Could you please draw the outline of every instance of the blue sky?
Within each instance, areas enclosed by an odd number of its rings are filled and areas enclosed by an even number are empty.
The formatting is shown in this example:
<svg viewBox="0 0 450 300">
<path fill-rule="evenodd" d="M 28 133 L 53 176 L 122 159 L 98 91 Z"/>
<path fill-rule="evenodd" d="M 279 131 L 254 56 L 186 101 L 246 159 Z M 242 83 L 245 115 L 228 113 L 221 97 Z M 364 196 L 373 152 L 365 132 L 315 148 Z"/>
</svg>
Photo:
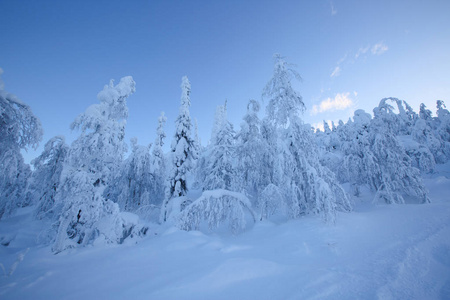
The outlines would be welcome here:
<svg viewBox="0 0 450 300">
<path fill-rule="evenodd" d="M 29 105 L 43 123 L 44 138 L 38 151 L 25 154 L 27 160 L 37 155 L 49 138 L 62 133 L 70 143 L 79 133 L 70 133 L 69 124 L 90 105 L 97 102 L 96 95 L 110 80 L 132 75 L 136 82 L 136 92 L 128 101 L 130 111 L 125 139 L 136 136 L 142 145 L 154 141 L 158 115 L 164 110 L 168 118 L 166 129 L 168 137 L 166 144 L 170 144 L 179 105 L 181 76 L 187 75 L 192 83 L 191 116 L 197 119 L 203 144 L 209 139 L 216 106 L 228 100 L 228 117 L 238 130 L 249 98 L 260 100 L 262 89 L 272 75 L 273 53 L 280 53 L 296 66 L 304 80 L 296 85 L 308 108 L 303 117 L 306 122 L 316 124 L 325 120 L 347 120 L 359 107 L 371 113 L 381 98 L 392 96 L 407 100 L 416 111 L 422 101 L 434 112 L 436 99 L 450 102 L 450 1 L 198 1 L 18 1 L 6 0 L 0 2 L 0 66 L 6 90 L 16 95 Z"/>
</svg>

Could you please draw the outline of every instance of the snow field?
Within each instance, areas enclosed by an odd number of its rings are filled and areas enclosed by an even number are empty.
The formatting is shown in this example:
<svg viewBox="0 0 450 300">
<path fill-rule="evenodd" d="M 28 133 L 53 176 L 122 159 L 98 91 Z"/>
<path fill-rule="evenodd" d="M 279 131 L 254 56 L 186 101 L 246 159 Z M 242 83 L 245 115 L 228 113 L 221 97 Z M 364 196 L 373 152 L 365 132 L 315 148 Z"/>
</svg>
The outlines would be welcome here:
<svg viewBox="0 0 450 300">
<path fill-rule="evenodd" d="M 231 299 L 447 299 L 450 292 L 450 179 L 442 176 L 446 171 L 441 167 L 440 173 L 423 180 L 430 191 L 431 205 L 374 205 L 366 200 L 372 195 L 363 192 L 361 198 L 356 200 L 353 213 L 339 213 L 336 225 L 325 224 L 318 218 L 311 216 L 278 224 L 265 221 L 256 223 L 252 229 L 239 235 L 215 234 L 197 231 L 185 232 L 172 227 L 166 228 L 153 225 L 150 236 L 121 245 L 89 247 L 71 250 L 56 255 L 52 254 L 49 247 L 38 246 L 35 241 L 39 222 L 31 220 L 31 209 L 26 209 L 11 219 L 2 221 L 0 229 L 2 239 L 13 236 L 9 246 L 0 247 L 0 260 L 7 270 L 17 259 L 18 255 L 30 249 L 13 273 L 0 279 L 0 297 L 4 299 Z"/>
</svg>

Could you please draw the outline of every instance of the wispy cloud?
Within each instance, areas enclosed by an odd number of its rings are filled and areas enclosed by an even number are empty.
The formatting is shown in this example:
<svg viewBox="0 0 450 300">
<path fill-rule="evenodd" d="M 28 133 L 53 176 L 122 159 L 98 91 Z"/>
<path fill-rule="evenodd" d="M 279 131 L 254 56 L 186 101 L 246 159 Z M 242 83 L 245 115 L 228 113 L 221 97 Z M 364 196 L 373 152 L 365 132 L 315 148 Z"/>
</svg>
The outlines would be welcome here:
<svg viewBox="0 0 450 300">
<path fill-rule="evenodd" d="M 339 66 L 336 66 L 336 67 L 330 76 L 330 77 L 334 78 L 332 77 L 335 77 L 339 76 L 341 70 Z"/>
<path fill-rule="evenodd" d="M 349 56 L 347 54 L 339 60 L 336 64 L 336 66 L 330 76 L 332 78 L 336 77 L 340 75 L 342 70 L 342 66 L 345 63 L 355 63 L 358 59 L 362 57 L 362 56 L 367 57 L 367 55 L 380 55 L 384 53 L 389 49 L 387 45 L 383 42 L 379 42 L 379 43 L 373 45 L 369 45 L 365 47 L 360 47 L 353 57 L 350 54 L 350 59 L 346 58 Z"/>
<path fill-rule="evenodd" d="M 379 43 L 375 44 L 371 49 L 371 53 L 375 55 L 380 55 L 387 51 L 389 47 L 382 42 Z"/>
<path fill-rule="evenodd" d="M 335 7 L 333 2 L 329 3 L 331 4 L 331 15 L 336 15 L 337 13 L 337 9 Z"/>
<path fill-rule="evenodd" d="M 354 59 L 355 57 L 355 60 L 359 58 L 359 56 L 364 54 L 367 53 L 370 47 L 371 46 L 367 46 L 367 47 L 362 48 L 364 47 L 362 47 L 358 49 L 357 54 L 356 52 Z"/>
<path fill-rule="evenodd" d="M 350 107 L 354 104 L 353 100 L 349 97 L 350 93 L 348 92 L 346 93 L 339 93 L 333 98 L 328 98 L 324 100 L 318 105 L 314 105 L 312 109 L 312 114 L 315 115 L 324 112 L 329 111 L 344 110 Z"/>
</svg>

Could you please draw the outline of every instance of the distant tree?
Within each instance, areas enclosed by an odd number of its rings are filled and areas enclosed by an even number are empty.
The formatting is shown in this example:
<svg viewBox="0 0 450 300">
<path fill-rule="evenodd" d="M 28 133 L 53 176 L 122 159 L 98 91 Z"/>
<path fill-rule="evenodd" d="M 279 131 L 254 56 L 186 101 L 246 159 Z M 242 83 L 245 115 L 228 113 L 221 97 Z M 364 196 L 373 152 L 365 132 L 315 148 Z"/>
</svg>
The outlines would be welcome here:
<svg viewBox="0 0 450 300">
<path fill-rule="evenodd" d="M 235 172 L 233 164 L 235 150 L 234 139 L 235 133 L 232 125 L 227 119 L 227 114 L 226 101 L 225 104 L 221 109 L 223 113 L 215 118 L 218 118 L 215 123 L 219 124 L 216 134 L 213 138 L 210 146 L 209 159 L 208 158 L 205 172 L 206 176 L 204 182 L 203 189 L 206 190 L 222 189 L 231 190 L 235 179 Z"/>
<path fill-rule="evenodd" d="M 150 204 L 152 199 L 154 189 L 156 184 L 150 168 L 151 160 L 149 152 L 151 145 L 143 146 L 137 144 L 137 139 L 133 138 L 131 141 L 132 145 L 132 152 L 128 158 L 123 163 L 120 169 L 118 170 L 117 175 L 112 184 L 108 185 L 104 193 L 106 198 L 118 203 L 120 209 L 125 211 L 134 212 L 142 206 Z"/>
<path fill-rule="evenodd" d="M 167 120 L 163 111 L 158 119 L 158 126 L 156 132 L 157 137 L 156 137 L 152 153 L 152 172 L 154 177 L 155 183 L 155 188 L 153 197 L 154 199 L 153 203 L 160 206 L 164 198 L 165 189 L 166 181 L 166 161 L 162 147 L 163 147 L 166 136 L 164 129 L 165 124 Z"/>
<path fill-rule="evenodd" d="M 171 145 L 171 162 L 168 171 L 168 188 L 164 202 L 161 211 L 161 221 L 163 222 L 167 221 L 168 208 L 171 198 L 185 196 L 188 190 L 187 181 L 187 175 L 189 171 L 191 171 L 193 160 L 196 160 L 194 149 L 194 142 L 191 136 L 191 121 L 189 109 L 191 103 L 190 98 L 191 85 L 187 77 L 185 75 L 182 79 L 181 90 L 181 103 L 179 113 L 179 115 L 176 120 L 176 132 Z"/>
<path fill-rule="evenodd" d="M 242 191 L 253 199 L 257 199 L 262 190 L 269 182 L 267 177 L 269 165 L 267 160 L 269 155 L 267 146 L 261 132 L 261 122 L 258 117 L 258 113 L 260 109 L 260 104 L 255 100 L 250 100 L 247 106 L 247 112 L 243 118 L 243 122 L 241 124 L 241 128 L 237 135 L 236 152 L 236 162 L 237 166 L 236 179 L 236 190 Z"/>
<path fill-rule="evenodd" d="M 3 90 L 4 85 L 0 78 L 0 184 L 0 219 L 11 214 L 16 208 L 28 205 L 26 201 L 26 191 L 27 181 L 31 174 L 29 166 L 25 164 L 20 150 L 30 147 L 36 149 L 42 137 L 43 133 L 39 119 L 33 114 L 30 107 L 15 96 Z"/>
<path fill-rule="evenodd" d="M 426 121 L 431 121 L 432 119 L 432 113 L 431 111 L 427 109 L 425 104 L 421 103 L 420 105 L 420 109 L 419 114 L 420 119 L 422 119 Z"/>
</svg>

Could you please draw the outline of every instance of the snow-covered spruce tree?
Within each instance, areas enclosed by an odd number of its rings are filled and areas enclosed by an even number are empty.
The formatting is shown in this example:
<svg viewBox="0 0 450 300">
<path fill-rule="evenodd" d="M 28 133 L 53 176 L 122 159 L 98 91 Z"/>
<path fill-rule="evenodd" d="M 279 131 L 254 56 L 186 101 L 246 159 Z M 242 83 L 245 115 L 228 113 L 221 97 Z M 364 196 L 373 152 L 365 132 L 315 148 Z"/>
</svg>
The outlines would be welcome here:
<svg viewBox="0 0 450 300">
<path fill-rule="evenodd" d="M 392 115 L 392 108 L 387 101 L 392 100 L 398 100 L 394 98 L 382 98 L 378 107 L 374 108 L 374 117 L 371 123 L 369 134 L 369 139 L 371 144 L 371 148 L 378 170 L 374 173 L 369 175 L 371 182 L 377 193 L 375 197 L 375 201 L 383 201 L 387 203 L 405 203 L 404 196 L 416 197 L 420 202 L 425 203 L 429 202 L 426 190 L 421 180 L 419 170 L 411 166 L 411 160 L 396 138 L 391 125 Z"/>
<path fill-rule="evenodd" d="M 438 131 L 442 123 L 439 119 L 439 117 L 433 118 L 431 111 L 427 109 L 423 102 L 420 106 L 419 118 L 416 122 L 412 131 L 412 135 L 415 141 L 421 144 L 422 146 L 427 148 L 432 154 L 436 163 L 445 163 L 449 159 L 450 153 L 450 147 L 446 145 L 445 141 L 442 138 Z M 445 116 L 445 113 L 441 114 L 441 116 Z M 432 168 L 427 168 L 431 171 L 432 171 Z"/>
<path fill-rule="evenodd" d="M 164 153 L 162 147 L 163 147 L 166 136 L 164 129 L 165 124 L 167 119 L 162 111 L 158 121 L 158 126 L 156 132 L 156 137 L 152 153 L 152 173 L 154 177 L 155 183 L 155 187 L 152 198 L 155 200 L 151 203 L 161 206 L 165 194 L 166 174 L 166 163 Z"/>
<path fill-rule="evenodd" d="M 436 125 L 435 124 L 436 130 L 436 135 L 440 138 L 441 142 L 441 146 L 442 152 L 444 157 L 439 161 L 444 163 L 450 159 L 450 114 L 442 100 L 437 100 L 437 117 L 435 121 Z"/>
<path fill-rule="evenodd" d="M 260 105 L 256 100 L 250 100 L 247 106 L 247 112 L 243 118 L 243 122 L 241 124 L 241 128 L 237 135 L 236 150 L 236 190 L 240 191 L 247 195 L 257 204 L 258 196 L 269 182 L 268 178 L 269 166 L 268 158 L 269 158 L 268 148 L 261 132 L 261 122 L 258 116 Z"/>
<path fill-rule="evenodd" d="M 377 189 L 372 179 L 369 178 L 369 174 L 379 174 L 379 167 L 373 154 L 370 147 L 371 145 L 369 133 L 372 116 L 363 110 L 357 110 L 354 112 L 353 123 L 350 119 L 343 127 L 337 130 L 341 137 L 341 144 L 340 149 L 342 156 L 342 162 L 335 164 L 326 164 L 337 174 L 339 174 L 339 181 L 342 183 L 350 182 L 353 188 L 353 195 L 359 196 L 359 187 L 364 184 L 368 184 L 373 191 Z"/>
<path fill-rule="evenodd" d="M 312 130 L 310 126 L 304 125 L 298 116 L 306 109 L 301 97 L 292 87 L 290 80 L 301 77 L 293 70 L 288 65 L 280 55 L 275 55 L 275 64 L 273 77 L 266 86 L 263 94 L 268 100 L 266 123 L 269 128 L 264 131 L 269 132 L 276 132 L 276 141 L 268 142 L 273 148 L 272 153 L 276 153 L 271 183 L 283 191 L 284 197 L 279 201 L 284 201 L 288 208 L 289 216 L 295 218 L 305 214 L 313 213 L 320 214 L 327 220 L 333 221 L 336 209 L 347 211 L 351 209 L 347 196 L 338 183 L 332 172 L 320 164 L 317 154 L 317 148 L 312 136 Z M 269 133 L 268 139 L 272 139 L 274 135 Z"/>
<path fill-rule="evenodd" d="M 168 181 L 166 195 L 161 210 L 161 222 L 166 222 L 171 209 L 169 206 L 172 199 L 178 197 L 186 196 L 188 188 L 187 185 L 187 175 L 191 170 L 193 162 L 196 159 L 194 149 L 194 142 L 191 136 L 191 120 L 189 111 L 190 103 L 190 96 L 191 86 L 188 79 L 185 75 L 182 79 L 181 88 L 181 103 L 178 116 L 175 123 L 176 127 L 176 132 L 171 145 L 171 161 L 168 167 Z"/>
<path fill-rule="evenodd" d="M 219 104 L 216 108 L 212 130 L 210 139 L 207 146 L 203 149 L 199 148 L 198 155 L 198 160 L 197 158 L 194 174 L 195 172 L 195 181 L 193 185 L 196 189 L 197 188 L 205 190 L 210 188 L 206 188 L 205 185 L 206 178 L 209 174 L 211 161 L 211 151 L 216 143 L 217 136 L 218 132 L 221 128 L 225 117 L 224 106 Z"/>
<path fill-rule="evenodd" d="M 233 129 L 233 125 L 227 120 L 227 113 L 226 102 L 221 108 L 222 114 L 218 116 L 216 114 L 216 119 L 215 123 L 218 124 L 216 132 L 211 141 L 209 155 L 205 170 L 204 169 L 206 175 L 204 181 L 203 190 L 208 190 L 221 189 L 232 190 L 233 181 L 235 180 L 235 172 L 233 164 L 234 154 L 234 139 L 235 133 Z"/>
<path fill-rule="evenodd" d="M 29 166 L 25 164 L 20 150 L 29 147 L 36 149 L 43 134 L 40 121 L 32 112 L 29 106 L 21 101 L 15 96 L 4 91 L 3 84 L 0 77 L 0 183 L 0 219 L 9 215 L 17 208 L 28 205 L 26 202 L 26 191 L 27 181 L 31 174 Z M 0 76 L 2 71 L 0 68 Z"/>
<path fill-rule="evenodd" d="M 125 149 L 124 139 L 125 121 L 128 116 L 126 100 L 135 90 L 135 83 L 129 75 L 121 79 L 118 84 L 114 85 L 112 80 L 97 96 L 100 103 L 92 105 L 83 113 L 76 118 L 70 127 L 81 129 L 81 134 L 72 144 L 69 151 L 67 160 L 62 173 L 60 187 L 56 199 L 64 205 L 59 221 L 58 231 L 52 250 L 57 253 L 68 248 L 83 246 L 94 241 L 106 243 L 119 243 L 132 232 L 135 223 L 119 213 L 119 208 L 117 204 L 104 198 L 103 193 L 105 188 L 111 181 L 113 175 L 121 163 Z"/>
<path fill-rule="evenodd" d="M 104 194 L 106 198 L 118 203 L 120 209 L 124 211 L 134 212 L 141 207 L 150 204 L 155 186 L 155 180 L 150 168 L 151 163 L 150 152 L 151 144 L 147 146 L 142 146 L 137 144 L 137 139 L 133 138 L 131 141 L 132 147 L 132 152 L 128 158 L 123 163 L 121 167 L 118 171 L 116 177 L 113 181 L 105 190 Z"/>
<path fill-rule="evenodd" d="M 34 167 L 34 171 L 30 180 L 27 197 L 29 197 L 31 202 L 36 203 L 35 216 L 39 219 L 45 218 L 54 219 L 60 215 L 62 207 L 55 207 L 55 198 L 58 191 L 65 160 L 67 156 L 69 148 L 65 142 L 65 138 L 62 136 L 55 136 L 47 142 L 42 153 L 38 157 L 31 161 L 31 163 Z"/>
</svg>

